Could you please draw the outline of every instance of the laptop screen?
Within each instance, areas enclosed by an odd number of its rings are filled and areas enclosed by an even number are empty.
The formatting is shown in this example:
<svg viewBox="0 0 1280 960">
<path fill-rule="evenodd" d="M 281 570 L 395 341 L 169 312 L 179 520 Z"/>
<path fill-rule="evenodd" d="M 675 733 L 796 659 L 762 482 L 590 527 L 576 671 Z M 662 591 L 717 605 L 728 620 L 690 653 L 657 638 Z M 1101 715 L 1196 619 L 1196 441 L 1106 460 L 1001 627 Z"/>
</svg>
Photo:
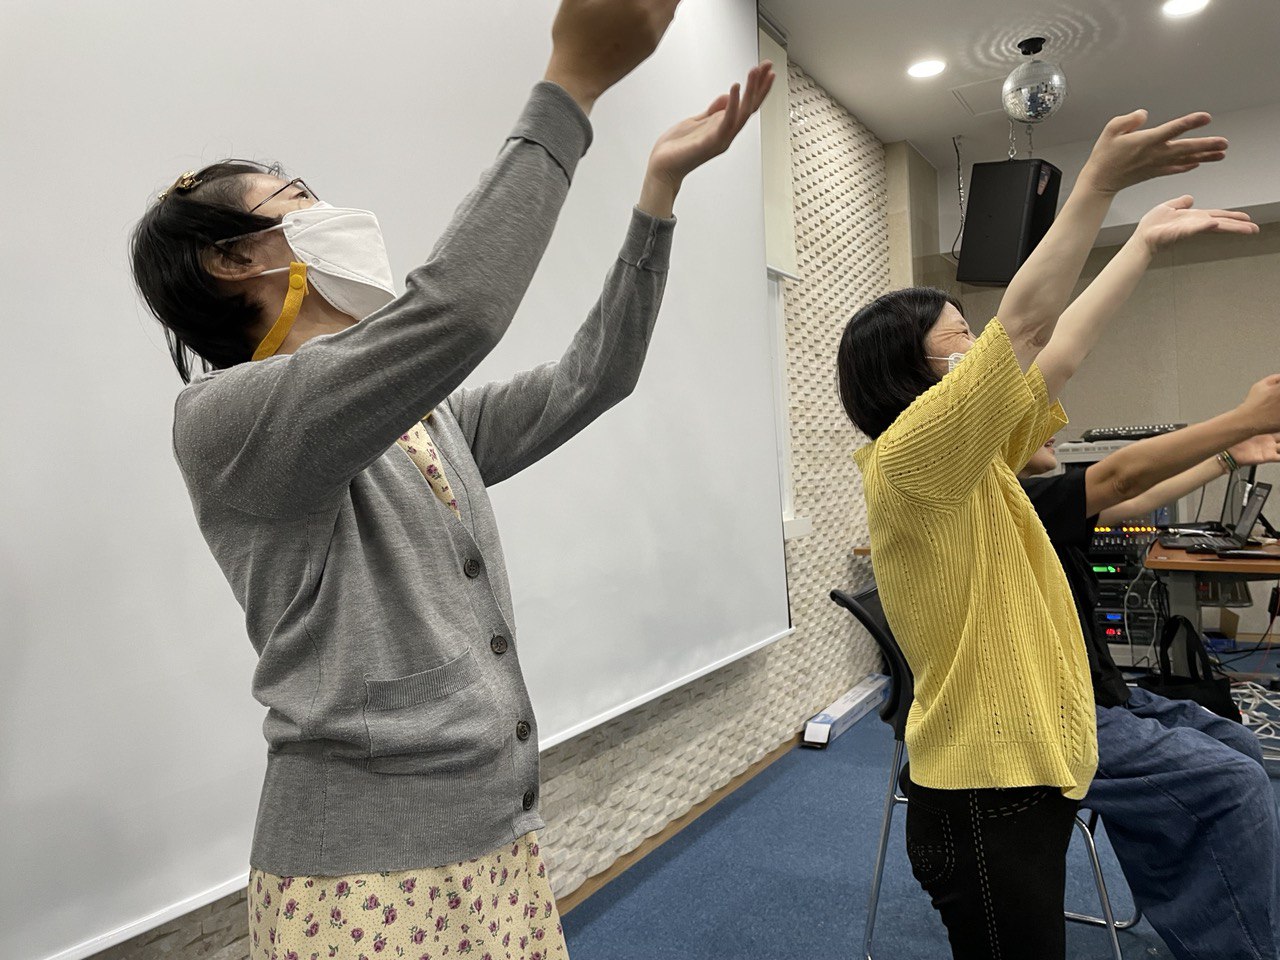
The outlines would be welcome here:
<svg viewBox="0 0 1280 960">
<path fill-rule="evenodd" d="M 1252 487 L 1250 493 L 1234 530 L 1237 536 L 1247 539 L 1251 534 L 1271 490 L 1271 485 L 1266 483 L 1255 483 Z"/>
</svg>

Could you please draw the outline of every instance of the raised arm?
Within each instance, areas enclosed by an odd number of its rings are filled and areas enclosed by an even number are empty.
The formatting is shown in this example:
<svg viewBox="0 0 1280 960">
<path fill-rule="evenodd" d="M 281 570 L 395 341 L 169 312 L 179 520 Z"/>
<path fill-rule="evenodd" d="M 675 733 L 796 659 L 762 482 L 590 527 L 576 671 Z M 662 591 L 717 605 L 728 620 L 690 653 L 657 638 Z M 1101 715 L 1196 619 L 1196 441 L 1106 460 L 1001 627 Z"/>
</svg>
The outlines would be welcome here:
<svg viewBox="0 0 1280 960">
<path fill-rule="evenodd" d="M 1208 113 L 1194 113 L 1151 129 L 1140 129 L 1148 117 L 1144 109 L 1112 119 L 1105 127 L 1056 221 L 1012 280 L 1001 302 L 998 314 L 1010 338 L 1019 364 L 1025 372 L 1048 344 L 1114 196 L 1119 190 L 1147 179 L 1188 171 L 1203 163 L 1224 159 L 1228 141 L 1219 137 L 1176 139 L 1210 122 Z"/>
<path fill-rule="evenodd" d="M 1098 276 L 1063 312 L 1049 342 L 1035 361 L 1044 376 L 1049 397 L 1054 400 L 1094 347 L 1110 322 L 1129 298 L 1157 252 L 1187 237 L 1210 232 L 1254 234 L 1259 229 L 1244 212 L 1192 209 L 1193 198 L 1185 195 L 1154 207 L 1140 220 L 1134 233 Z"/>
<path fill-rule="evenodd" d="M 1190 469 L 1176 475 L 1125 501 L 1103 510 L 1099 516 L 1099 522 L 1108 525 L 1139 519 L 1192 493 L 1216 479 L 1230 473 L 1226 458 L 1220 454 L 1203 461 Z M 1280 434 L 1262 434 L 1229 448 L 1228 452 L 1240 467 L 1280 462 Z"/>
<path fill-rule="evenodd" d="M 190 387 L 179 396 L 175 420 L 175 452 L 187 478 L 232 505 L 269 515 L 303 514 L 338 495 L 356 474 L 382 454 L 406 428 L 444 400 L 497 344 L 511 321 L 547 245 L 577 163 L 591 138 L 586 114 L 600 94 L 653 52 L 679 0 L 563 0 L 553 31 L 554 49 L 546 81 L 537 85 L 514 132 L 491 167 L 461 205 L 425 263 L 410 274 L 404 297 L 342 332 L 309 340 L 290 356 L 243 364 Z"/>
<path fill-rule="evenodd" d="M 1175 432 L 1142 440 L 1125 447 L 1086 469 L 1086 508 L 1089 515 L 1102 514 L 1109 509 L 1132 499 L 1224 450 L 1263 434 L 1273 435 L 1280 431 L 1280 374 L 1274 374 L 1254 384 L 1241 404 L 1233 410 Z"/>
<path fill-rule="evenodd" d="M 527 467 L 559 446 L 629 394 L 637 383 L 663 293 L 674 226 L 673 205 L 685 178 L 695 169 L 726 150 L 766 96 L 773 81 L 772 65 L 767 61 L 750 71 L 744 90 L 737 83 L 702 113 L 681 122 L 661 136 L 653 149 L 637 206 L 621 251 L 605 281 L 603 292 L 561 360 L 519 374 L 509 381 L 456 391 L 450 399 L 451 408 L 466 436 L 486 484 L 494 484 Z"/>
<path fill-rule="evenodd" d="M 553 50 L 544 78 L 568 91 L 585 113 L 589 114 L 598 98 L 652 54 L 668 28 L 681 0 L 561 0 L 552 29 Z"/>
</svg>

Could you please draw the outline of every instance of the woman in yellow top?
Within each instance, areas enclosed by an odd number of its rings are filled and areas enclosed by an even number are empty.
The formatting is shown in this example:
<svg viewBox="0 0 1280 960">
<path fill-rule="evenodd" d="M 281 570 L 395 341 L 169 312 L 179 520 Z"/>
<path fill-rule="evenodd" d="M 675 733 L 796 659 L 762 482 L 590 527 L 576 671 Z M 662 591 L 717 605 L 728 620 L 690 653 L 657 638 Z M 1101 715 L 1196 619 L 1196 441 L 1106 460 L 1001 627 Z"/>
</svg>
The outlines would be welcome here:
<svg viewBox="0 0 1280 960">
<path fill-rule="evenodd" d="M 1138 111 L 1107 123 L 1056 222 L 1009 285 L 998 313 L 975 342 L 957 302 L 938 291 L 917 288 L 888 293 L 854 315 L 843 335 L 837 362 L 841 399 L 851 420 L 872 439 L 854 455 L 863 474 L 875 571 L 886 613 L 915 676 L 915 698 L 905 736 L 911 763 L 907 840 L 913 871 L 941 914 L 955 958 L 1048 960 L 1065 956 L 1063 908 L 1066 851 L 1074 812 L 1094 773 L 1097 757 L 1090 675 L 1077 616 L 1060 564 L 1015 474 L 1066 419 L 1055 399 L 1081 355 L 1066 329 L 1050 339 L 1114 195 L 1125 186 L 1224 158 L 1227 143 L 1221 138 L 1174 139 L 1210 121 L 1202 112 L 1145 130 L 1146 112 Z"/>
</svg>

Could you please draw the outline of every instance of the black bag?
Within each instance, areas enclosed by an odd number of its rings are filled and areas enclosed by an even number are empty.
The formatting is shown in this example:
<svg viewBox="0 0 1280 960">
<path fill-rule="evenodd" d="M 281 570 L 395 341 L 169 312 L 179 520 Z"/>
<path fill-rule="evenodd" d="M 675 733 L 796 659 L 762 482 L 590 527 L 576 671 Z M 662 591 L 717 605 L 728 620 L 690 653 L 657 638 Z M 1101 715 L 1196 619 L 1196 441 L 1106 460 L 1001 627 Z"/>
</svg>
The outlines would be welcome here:
<svg viewBox="0 0 1280 960">
<path fill-rule="evenodd" d="M 1220 716 L 1238 723 L 1242 721 L 1241 713 L 1231 695 L 1229 678 L 1214 678 L 1212 667 L 1198 630 L 1185 616 L 1173 615 L 1166 619 L 1159 641 L 1160 676 L 1145 676 L 1138 679 L 1138 686 L 1153 693 L 1171 699 L 1185 699 L 1194 701 Z M 1189 676 L 1172 675 L 1170 661 L 1170 648 L 1179 631 L 1185 632 Z"/>
</svg>

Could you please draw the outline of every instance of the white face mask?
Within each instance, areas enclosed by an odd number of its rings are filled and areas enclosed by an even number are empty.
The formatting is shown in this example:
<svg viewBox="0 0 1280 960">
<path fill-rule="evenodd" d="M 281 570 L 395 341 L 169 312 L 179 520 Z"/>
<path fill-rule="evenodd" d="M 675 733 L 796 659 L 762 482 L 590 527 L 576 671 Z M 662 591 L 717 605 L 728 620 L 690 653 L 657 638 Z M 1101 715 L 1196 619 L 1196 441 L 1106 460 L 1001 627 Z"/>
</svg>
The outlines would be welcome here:
<svg viewBox="0 0 1280 960">
<path fill-rule="evenodd" d="M 385 306 L 396 298 L 390 265 L 380 227 L 374 214 L 366 210 L 334 207 L 321 200 L 310 207 L 286 213 L 280 225 L 263 231 L 281 230 L 297 260 L 307 266 L 306 279 L 310 286 L 335 308 L 359 321 Z M 264 271 L 260 275 L 288 271 L 288 266 Z"/>
<path fill-rule="evenodd" d="M 948 373 L 954 371 L 956 367 L 964 358 L 968 354 L 960 352 L 957 352 L 950 355 L 946 358 L 936 357 L 926 355 L 926 359 L 941 361 L 945 360 L 948 364 Z"/>
</svg>

